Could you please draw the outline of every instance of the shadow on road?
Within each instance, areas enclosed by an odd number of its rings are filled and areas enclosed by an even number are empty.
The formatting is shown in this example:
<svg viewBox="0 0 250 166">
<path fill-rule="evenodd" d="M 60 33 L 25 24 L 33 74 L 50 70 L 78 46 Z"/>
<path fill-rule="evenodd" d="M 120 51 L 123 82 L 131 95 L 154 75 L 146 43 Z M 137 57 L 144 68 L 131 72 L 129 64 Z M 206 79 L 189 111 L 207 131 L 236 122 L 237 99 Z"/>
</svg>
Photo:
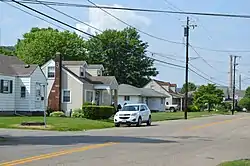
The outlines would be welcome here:
<svg viewBox="0 0 250 166">
<path fill-rule="evenodd" d="M 27 136 L 7 137 L 6 135 L 6 141 L 2 142 L 0 142 L 0 146 L 13 145 L 72 145 L 80 143 L 96 144 L 101 143 L 111 142 L 128 143 L 154 143 L 158 144 L 163 143 L 178 143 L 177 141 L 165 140 L 161 139 L 147 138 L 134 137 L 118 136 L 95 136 L 84 135 L 80 136 Z"/>
</svg>

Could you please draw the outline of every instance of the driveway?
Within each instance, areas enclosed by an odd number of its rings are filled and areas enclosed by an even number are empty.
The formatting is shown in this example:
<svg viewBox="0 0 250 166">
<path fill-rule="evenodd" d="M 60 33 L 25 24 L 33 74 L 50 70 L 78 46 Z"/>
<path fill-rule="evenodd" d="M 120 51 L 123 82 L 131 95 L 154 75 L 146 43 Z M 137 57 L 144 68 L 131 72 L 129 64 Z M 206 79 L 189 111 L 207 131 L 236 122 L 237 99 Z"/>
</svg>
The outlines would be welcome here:
<svg viewBox="0 0 250 166">
<path fill-rule="evenodd" d="M 16 165 L 37 166 L 54 165 L 67 166 L 97 165 L 110 166 L 135 166 L 139 165 L 148 166 L 215 166 L 222 161 L 246 158 L 250 156 L 250 146 L 249 142 L 250 138 L 250 114 L 240 114 L 232 116 L 230 115 L 221 116 L 217 116 L 187 120 L 180 120 L 155 123 L 149 127 L 127 127 L 79 132 L 69 132 L 37 131 L 1 129 L 0 134 L 8 136 L 8 141 L 0 142 L 0 165 L 12 166 Z"/>
</svg>

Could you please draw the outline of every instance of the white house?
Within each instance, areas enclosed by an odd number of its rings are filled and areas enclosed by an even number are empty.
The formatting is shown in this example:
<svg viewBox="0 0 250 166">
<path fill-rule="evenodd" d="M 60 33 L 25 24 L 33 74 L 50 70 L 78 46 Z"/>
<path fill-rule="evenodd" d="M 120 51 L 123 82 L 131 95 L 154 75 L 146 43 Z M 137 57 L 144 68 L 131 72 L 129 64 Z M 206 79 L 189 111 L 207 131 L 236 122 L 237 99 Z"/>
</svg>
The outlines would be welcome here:
<svg viewBox="0 0 250 166">
<path fill-rule="evenodd" d="M 42 114 L 46 109 L 45 105 L 46 101 L 46 93 L 47 85 L 46 78 L 43 73 L 41 69 L 38 65 L 30 65 L 26 64 L 18 59 L 18 58 L 14 56 L 10 56 L 0 55 L 0 114 L 30 114 L 28 115 Z"/>
<path fill-rule="evenodd" d="M 124 105 L 125 103 L 129 104 L 142 103 L 146 103 L 151 111 L 165 111 L 165 98 L 167 98 L 167 96 L 152 89 L 146 88 L 138 88 L 131 85 L 125 84 L 120 84 L 118 88 L 118 104 Z"/>
<path fill-rule="evenodd" d="M 182 110 L 184 96 L 181 94 L 177 92 L 177 86 L 176 84 L 172 84 L 168 82 L 161 81 L 152 79 L 148 84 L 143 87 L 145 88 L 149 88 L 161 93 L 166 94 L 164 95 L 169 96 L 166 99 L 166 105 L 174 105 L 176 104 L 180 106 Z"/>
<path fill-rule="evenodd" d="M 114 76 L 101 76 L 104 69 L 103 65 L 90 65 L 85 61 L 62 61 L 59 54 L 55 59 L 51 59 L 42 66 L 42 70 L 47 78 L 48 85 L 47 89 L 48 95 L 46 96 L 48 100 L 47 107 L 55 111 L 60 110 L 65 112 L 68 111 L 81 108 L 84 103 L 88 102 L 93 102 L 99 105 L 110 105 L 114 102 L 117 106 L 117 94 L 118 84 Z"/>
</svg>

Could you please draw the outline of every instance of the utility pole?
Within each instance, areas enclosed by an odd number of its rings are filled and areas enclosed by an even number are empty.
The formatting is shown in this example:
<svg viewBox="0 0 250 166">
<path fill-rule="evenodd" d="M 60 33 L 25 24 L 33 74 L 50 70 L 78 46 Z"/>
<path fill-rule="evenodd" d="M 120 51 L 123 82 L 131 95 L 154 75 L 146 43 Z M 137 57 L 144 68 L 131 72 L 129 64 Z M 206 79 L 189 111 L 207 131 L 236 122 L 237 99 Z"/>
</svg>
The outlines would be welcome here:
<svg viewBox="0 0 250 166">
<path fill-rule="evenodd" d="M 236 65 L 238 65 L 236 62 L 237 57 L 240 57 L 238 56 L 234 56 L 234 60 L 233 71 L 233 104 L 232 115 L 234 115 L 235 107 L 235 77 Z"/>
<path fill-rule="evenodd" d="M 190 25 L 189 23 L 190 21 L 188 16 L 187 18 L 187 23 L 185 27 L 184 28 L 184 35 L 186 38 L 186 60 L 185 75 L 185 105 L 184 118 L 187 119 L 188 103 L 188 76 L 189 64 L 188 66 L 189 62 L 189 32 L 190 26 L 194 27 L 192 28 L 196 27 L 196 25 Z"/>
<path fill-rule="evenodd" d="M 233 80 L 233 57 L 234 56 L 230 55 L 229 68 L 229 93 L 230 99 L 232 95 L 232 91 L 233 87 L 232 88 L 233 82 L 232 84 Z"/>
<path fill-rule="evenodd" d="M 241 92 L 241 74 L 239 74 L 239 89 Z"/>
</svg>

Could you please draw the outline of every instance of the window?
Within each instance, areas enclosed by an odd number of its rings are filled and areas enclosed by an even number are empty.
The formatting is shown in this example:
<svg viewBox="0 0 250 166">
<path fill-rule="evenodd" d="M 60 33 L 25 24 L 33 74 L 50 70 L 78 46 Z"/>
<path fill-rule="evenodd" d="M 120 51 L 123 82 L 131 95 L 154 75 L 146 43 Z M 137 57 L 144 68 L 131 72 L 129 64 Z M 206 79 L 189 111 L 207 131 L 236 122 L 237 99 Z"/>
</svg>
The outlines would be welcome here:
<svg viewBox="0 0 250 166">
<path fill-rule="evenodd" d="M 37 82 L 36 87 L 36 97 L 40 97 L 41 95 L 41 87 Z"/>
<path fill-rule="evenodd" d="M 13 81 L 11 80 L 1 80 L 0 88 L 0 92 L 3 93 L 12 93 L 12 91 Z"/>
<path fill-rule="evenodd" d="M 23 86 L 21 88 L 21 98 L 25 98 L 26 96 L 26 88 L 27 87 Z"/>
<path fill-rule="evenodd" d="M 97 76 L 102 76 L 102 71 L 100 70 L 97 71 Z"/>
<path fill-rule="evenodd" d="M 63 90 L 63 103 L 67 103 L 71 102 L 71 97 L 70 90 Z"/>
<path fill-rule="evenodd" d="M 85 102 L 92 102 L 94 98 L 94 92 L 89 90 L 86 90 L 85 93 Z"/>
<path fill-rule="evenodd" d="M 51 66 L 49 66 L 48 69 L 48 78 L 54 78 L 55 76 L 55 67 Z"/>
<path fill-rule="evenodd" d="M 85 77 L 85 68 L 84 67 L 80 67 L 80 77 Z"/>
<path fill-rule="evenodd" d="M 124 96 L 124 101 L 130 101 L 130 96 Z"/>
</svg>

